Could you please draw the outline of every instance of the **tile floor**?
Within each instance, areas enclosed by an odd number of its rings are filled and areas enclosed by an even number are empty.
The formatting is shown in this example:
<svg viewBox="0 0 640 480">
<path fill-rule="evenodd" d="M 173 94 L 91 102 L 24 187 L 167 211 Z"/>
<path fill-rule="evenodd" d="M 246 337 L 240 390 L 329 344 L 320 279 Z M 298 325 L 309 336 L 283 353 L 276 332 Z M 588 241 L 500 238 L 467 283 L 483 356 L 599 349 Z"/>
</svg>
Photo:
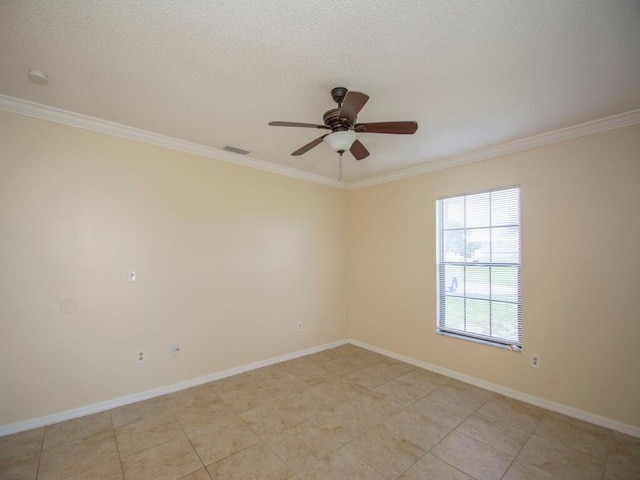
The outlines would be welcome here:
<svg viewBox="0 0 640 480">
<path fill-rule="evenodd" d="M 501 396 L 350 345 L 340 347 L 135 404 L 42 428 L 0 438 L 0 479 L 58 480 L 67 479 L 115 480 L 312 479 L 488 480 L 545 479 L 640 479 L 640 440 Z"/>
</svg>

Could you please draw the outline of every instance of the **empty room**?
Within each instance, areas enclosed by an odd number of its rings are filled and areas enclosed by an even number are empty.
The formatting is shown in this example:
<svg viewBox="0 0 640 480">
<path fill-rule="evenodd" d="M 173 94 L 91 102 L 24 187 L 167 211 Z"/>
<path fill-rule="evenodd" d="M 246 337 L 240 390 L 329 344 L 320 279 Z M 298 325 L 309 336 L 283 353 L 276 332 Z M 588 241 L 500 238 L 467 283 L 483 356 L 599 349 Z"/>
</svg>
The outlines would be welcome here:
<svg viewBox="0 0 640 480">
<path fill-rule="evenodd" d="M 628 480 L 640 479 L 640 2 L 634 0 L 452 1 L 196 1 L 0 1 L 0 480 L 319 480 L 523 480 Z"/>
</svg>

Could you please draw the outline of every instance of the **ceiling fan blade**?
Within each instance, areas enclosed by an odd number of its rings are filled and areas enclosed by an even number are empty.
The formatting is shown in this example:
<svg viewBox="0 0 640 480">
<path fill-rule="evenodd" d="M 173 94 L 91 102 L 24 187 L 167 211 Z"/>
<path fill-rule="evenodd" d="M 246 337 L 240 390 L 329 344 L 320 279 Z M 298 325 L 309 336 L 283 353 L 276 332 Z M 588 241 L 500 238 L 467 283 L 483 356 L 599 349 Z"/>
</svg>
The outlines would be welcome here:
<svg viewBox="0 0 640 480">
<path fill-rule="evenodd" d="M 289 122 L 277 121 L 268 122 L 270 126 L 274 126 L 295 127 L 315 128 L 322 129 L 328 129 L 330 128 L 324 125 L 309 124 L 305 123 Z"/>
<path fill-rule="evenodd" d="M 352 145 L 350 149 L 351 154 L 357 159 L 355 160 L 361 160 L 365 158 L 370 154 L 369 152 L 362 143 L 358 140 L 356 140 Z"/>
<path fill-rule="evenodd" d="M 307 144 L 295 151 L 290 155 L 294 156 L 298 156 L 303 154 L 310 150 L 321 143 L 322 143 L 323 138 L 329 134 L 320 137 Z"/>
<path fill-rule="evenodd" d="M 354 130 L 359 133 L 374 133 L 397 134 L 414 134 L 418 127 L 417 121 L 400 121 L 397 122 L 362 123 L 354 125 Z"/>
<path fill-rule="evenodd" d="M 350 122 L 354 122 L 357 116 L 357 115 L 364 106 L 370 97 L 364 93 L 352 91 L 348 91 L 345 97 L 341 107 L 340 118 L 347 118 Z"/>
</svg>

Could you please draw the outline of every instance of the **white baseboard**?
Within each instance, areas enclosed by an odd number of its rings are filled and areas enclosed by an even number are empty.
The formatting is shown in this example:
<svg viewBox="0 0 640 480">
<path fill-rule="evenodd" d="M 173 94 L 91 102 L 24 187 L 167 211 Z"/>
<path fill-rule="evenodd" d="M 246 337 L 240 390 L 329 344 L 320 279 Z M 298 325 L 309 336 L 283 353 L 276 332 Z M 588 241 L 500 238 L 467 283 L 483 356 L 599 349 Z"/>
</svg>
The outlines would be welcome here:
<svg viewBox="0 0 640 480">
<path fill-rule="evenodd" d="M 489 382 L 445 368 L 418 360 L 356 340 L 349 339 L 348 343 L 410 364 L 458 380 L 468 383 L 493 392 L 562 414 L 598 425 L 623 433 L 640 438 L 640 427 L 628 424 L 551 401 Z"/>
<path fill-rule="evenodd" d="M 11 434 L 45 426 L 67 420 L 105 411 L 163 395 L 193 387 L 224 378 L 278 363 L 337 347 L 346 344 L 347 340 L 338 341 L 255 362 L 237 367 L 184 381 L 113 399 L 40 417 L 5 425 L 0 425 L 0 437 Z"/>
<path fill-rule="evenodd" d="M 10 424 L 0 426 L 0 437 L 104 411 L 193 387 L 224 378 L 336 347 L 349 343 L 366 349 L 479 387 L 512 398 L 562 414 L 598 425 L 623 433 L 640 438 L 640 427 L 631 425 L 521 392 L 448 369 L 412 358 L 353 339 L 334 342 L 267 359 L 165 386 L 69 410 Z"/>
</svg>

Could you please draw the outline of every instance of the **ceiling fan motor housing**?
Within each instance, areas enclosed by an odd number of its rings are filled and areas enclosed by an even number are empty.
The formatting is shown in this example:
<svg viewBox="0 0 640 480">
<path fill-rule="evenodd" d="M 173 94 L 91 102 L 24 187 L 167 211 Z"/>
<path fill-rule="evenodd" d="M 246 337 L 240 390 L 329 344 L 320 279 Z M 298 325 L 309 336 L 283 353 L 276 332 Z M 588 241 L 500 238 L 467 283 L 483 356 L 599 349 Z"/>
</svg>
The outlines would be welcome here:
<svg viewBox="0 0 640 480">
<path fill-rule="evenodd" d="M 340 115 L 341 111 L 341 108 L 335 108 L 327 111 L 323 116 L 323 123 L 328 127 L 334 132 L 339 131 L 343 131 L 348 130 L 351 125 L 350 124 L 347 119 L 341 119 Z"/>
</svg>

